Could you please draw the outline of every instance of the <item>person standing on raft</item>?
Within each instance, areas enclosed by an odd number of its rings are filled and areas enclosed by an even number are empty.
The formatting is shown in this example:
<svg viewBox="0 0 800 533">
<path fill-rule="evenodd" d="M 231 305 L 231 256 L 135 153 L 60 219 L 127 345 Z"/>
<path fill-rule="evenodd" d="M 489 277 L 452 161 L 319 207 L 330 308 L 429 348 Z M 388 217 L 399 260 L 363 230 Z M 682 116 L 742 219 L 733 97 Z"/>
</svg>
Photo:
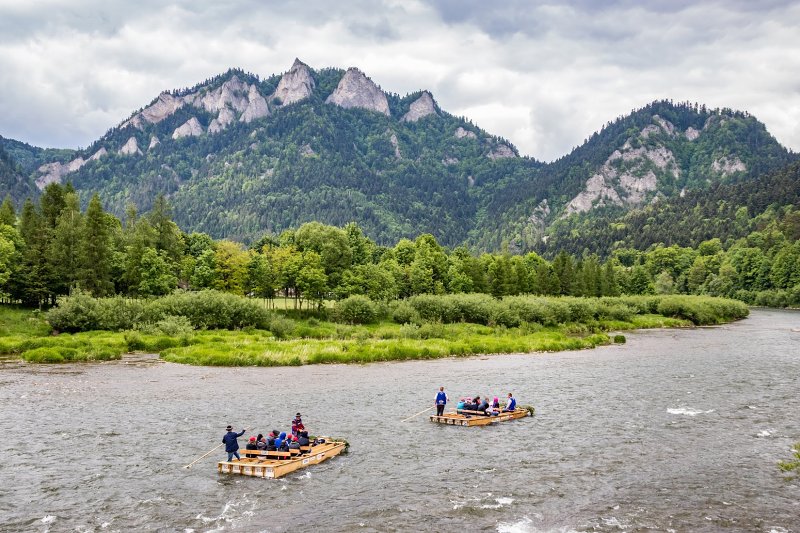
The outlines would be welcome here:
<svg viewBox="0 0 800 533">
<path fill-rule="evenodd" d="M 235 455 L 237 460 L 241 459 L 238 451 L 239 449 L 238 438 L 244 434 L 246 430 L 244 429 L 238 434 L 232 431 L 232 425 L 227 425 L 227 433 L 223 436 L 222 441 L 226 446 L 226 451 L 228 454 L 228 462 L 230 462 Z"/>
<path fill-rule="evenodd" d="M 441 386 L 437 394 L 436 398 L 435 403 L 437 410 L 437 416 L 442 416 L 444 412 L 444 409 L 448 399 L 443 386 Z"/>
</svg>

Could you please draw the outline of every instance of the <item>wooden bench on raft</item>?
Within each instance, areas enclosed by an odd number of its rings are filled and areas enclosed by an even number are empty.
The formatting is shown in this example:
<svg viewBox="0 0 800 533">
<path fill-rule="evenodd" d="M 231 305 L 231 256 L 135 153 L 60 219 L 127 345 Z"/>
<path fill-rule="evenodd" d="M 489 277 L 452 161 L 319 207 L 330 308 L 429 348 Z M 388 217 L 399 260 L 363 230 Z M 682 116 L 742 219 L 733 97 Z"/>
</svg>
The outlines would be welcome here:
<svg viewBox="0 0 800 533">
<path fill-rule="evenodd" d="M 295 449 L 291 449 L 288 451 L 279 451 L 251 450 L 241 449 L 239 450 L 241 458 L 255 458 L 278 459 L 289 459 L 293 457 L 301 455 L 303 453 L 307 453 L 311 450 L 311 446 L 302 446 L 299 450 Z"/>
<path fill-rule="evenodd" d="M 496 415 L 494 413 L 491 409 L 487 410 L 491 413 L 490 414 L 486 414 L 482 411 L 469 410 L 463 409 L 457 410 L 457 413 L 462 414 L 477 415 L 482 416 L 499 416 L 503 414 L 503 411 L 496 411 Z"/>
</svg>

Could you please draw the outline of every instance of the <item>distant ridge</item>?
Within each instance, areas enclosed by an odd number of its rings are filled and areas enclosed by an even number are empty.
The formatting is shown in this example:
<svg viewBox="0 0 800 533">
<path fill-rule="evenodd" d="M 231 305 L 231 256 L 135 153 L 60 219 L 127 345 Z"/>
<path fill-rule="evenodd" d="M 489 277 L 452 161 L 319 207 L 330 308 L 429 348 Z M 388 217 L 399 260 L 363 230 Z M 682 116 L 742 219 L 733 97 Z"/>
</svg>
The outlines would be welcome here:
<svg viewBox="0 0 800 533">
<path fill-rule="evenodd" d="M 796 157 L 781 146 L 752 115 L 727 109 L 711 110 L 697 104 L 654 102 L 608 124 L 571 153 L 548 165 L 520 155 L 511 143 L 441 109 L 430 91 L 423 90 L 404 96 L 385 92 L 359 68 L 314 70 L 297 58 L 286 72 L 263 79 L 236 68 L 187 89 L 164 91 L 84 150 L 46 151 L 4 139 L 9 166 L 17 173 L 4 172 L 1 184 L 18 204 L 50 183 L 70 181 L 84 200 L 97 191 L 111 212 L 122 217 L 129 202 L 146 211 L 158 194 L 168 195 L 176 221 L 186 230 L 247 241 L 313 220 L 340 226 L 355 220 L 377 242 L 387 244 L 428 232 L 448 246 L 466 244 L 477 249 L 544 250 L 549 236 L 592 218 L 615 216 L 720 183 L 747 181 L 787 165 Z"/>
</svg>

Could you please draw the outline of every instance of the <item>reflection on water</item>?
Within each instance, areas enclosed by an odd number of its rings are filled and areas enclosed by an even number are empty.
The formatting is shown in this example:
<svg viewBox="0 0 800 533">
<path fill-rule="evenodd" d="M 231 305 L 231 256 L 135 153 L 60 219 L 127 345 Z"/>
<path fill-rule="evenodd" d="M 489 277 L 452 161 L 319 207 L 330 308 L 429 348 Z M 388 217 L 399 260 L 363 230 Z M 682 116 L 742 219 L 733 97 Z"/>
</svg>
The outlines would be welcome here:
<svg viewBox="0 0 800 533">
<path fill-rule="evenodd" d="M 632 333 L 625 345 L 571 353 L 516 355 L 358 366 L 324 366 L 281 368 L 198 368 L 155 362 L 147 358 L 94 365 L 36 366 L 5 364 L 0 367 L 1 442 L 0 515 L 4 530 L 174 530 L 305 531 L 309 530 L 536 531 L 704 530 L 791 531 L 800 529 L 800 481 L 785 481 L 775 462 L 789 458 L 792 443 L 800 440 L 800 313 L 757 310 L 745 321 L 721 327 Z M 311 432 L 344 437 L 351 443 L 351 453 L 279 480 L 219 476 L 214 468 L 221 451 L 187 470 L 181 467 L 218 444 L 228 423 L 261 431 L 286 430 L 298 409 Z M 403 423 L 399 421 L 431 404 L 438 385 L 445 385 L 451 396 L 514 393 L 520 403 L 536 405 L 537 416 L 492 427 L 466 428 L 430 424 L 423 415 Z"/>
</svg>

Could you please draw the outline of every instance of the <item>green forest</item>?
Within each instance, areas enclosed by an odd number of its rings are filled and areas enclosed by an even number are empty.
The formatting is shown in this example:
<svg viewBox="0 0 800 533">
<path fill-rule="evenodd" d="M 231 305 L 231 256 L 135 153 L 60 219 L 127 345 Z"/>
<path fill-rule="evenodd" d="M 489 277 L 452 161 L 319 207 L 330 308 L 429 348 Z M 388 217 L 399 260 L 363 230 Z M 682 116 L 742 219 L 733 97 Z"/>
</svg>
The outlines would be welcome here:
<svg viewBox="0 0 800 533">
<path fill-rule="evenodd" d="M 137 298 L 167 295 L 178 289 L 193 290 L 211 289 L 268 300 L 289 296 L 298 309 L 320 309 L 326 301 L 362 295 L 374 301 L 389 301 L 427 294 L 485 293 L 497 298 L 520 295 L 573 296 L 602 296 L 662 294 L 696 294 L 731 297 L 756 305 L 783 306 L 800 305 L 800 212 L 792 206 L 768 209 L 750 225 L 750 219 L 742 215 L 741 227 L 750 231 L 738 237 L 705 239 L 690 246 L 652 244 L 643 250 L 621 245 L 606 257 L 590 252 L 571 254 L 563 250 L 549 260 L 536 253 L 514 254 L 508 252 L 472 254 L 466 247 L 445 248 L 430 234 L 399 240 L 392 246 L 380 246 L 367 237 L 356 222 L 337 227 L 311 221 L 276 235 L 266 234 L 248 246 L 229 240 L 216 240 L 204 233 L 182 231 L 172 219 L 171 208 L 164 196 L 157 197 L 150 211 L 141 216 L 131 204 L 122 220 L 107 212 L 96 194 L 82 210 L 77 192 L 69 185 L 49 184 L 37 201 L 27 200 L 18 214 L 7 197 L 0 208 L 0 293 L 4 301 L 35 307 L 51 306 L 61 297 L 77 289 L 98 297 L 117 295 Z"/>
</svg>

